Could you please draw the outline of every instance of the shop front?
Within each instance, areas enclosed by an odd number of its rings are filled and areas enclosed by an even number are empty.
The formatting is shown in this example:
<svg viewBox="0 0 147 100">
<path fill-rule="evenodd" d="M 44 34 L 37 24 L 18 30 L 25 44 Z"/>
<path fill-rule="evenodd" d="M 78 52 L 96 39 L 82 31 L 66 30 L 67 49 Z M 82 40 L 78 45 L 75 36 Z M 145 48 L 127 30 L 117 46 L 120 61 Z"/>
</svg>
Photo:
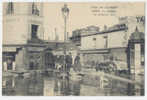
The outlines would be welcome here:
<svg viewBox="0 0 147 100">
<path fill-rule="evenodd" d="M 16 48 L 17 49 L 16 47 L 3 47 L 2 59 L 3 65 L 3 71 L 14 70 L 15 70 L 16 65 L 15 64 L 15 56 L 17 52 Z"/>
</svg>

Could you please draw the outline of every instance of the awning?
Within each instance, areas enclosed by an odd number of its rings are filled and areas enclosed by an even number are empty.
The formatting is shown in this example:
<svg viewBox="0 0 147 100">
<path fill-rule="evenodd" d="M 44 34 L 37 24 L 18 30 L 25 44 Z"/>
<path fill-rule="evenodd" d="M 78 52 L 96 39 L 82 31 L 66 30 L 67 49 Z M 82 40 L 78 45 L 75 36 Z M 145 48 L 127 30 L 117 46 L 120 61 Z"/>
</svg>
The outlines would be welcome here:
<svg viewBox="0 0 147 100">
<path fill-rule="evenodd" d="M 44 48 L 42 47 L 28 47 L 28 49 L 26 49 L 30 52 L 40 52 L 44 50 Z"/>
<path fill-rule="evenodd" d="M 83 54 L 98 54 L 109 53 L 109 49 L 100 49 L 98 50 L 81 50 L 80 53 Z"/>
<path fill-rule="evenodd" d="M 16 52 L 16 47 L 3 47 L 2 50 L 2 52 Z"/>
</svg>

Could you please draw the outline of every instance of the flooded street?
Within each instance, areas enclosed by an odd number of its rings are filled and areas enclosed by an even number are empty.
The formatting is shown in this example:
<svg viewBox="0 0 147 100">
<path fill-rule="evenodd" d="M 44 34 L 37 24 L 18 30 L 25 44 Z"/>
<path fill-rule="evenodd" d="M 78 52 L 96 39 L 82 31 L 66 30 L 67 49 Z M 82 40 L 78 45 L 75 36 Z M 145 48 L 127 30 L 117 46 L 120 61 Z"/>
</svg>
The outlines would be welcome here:
<svg viewBox="0 0 147 100">
<path fill-rule="evenodd" d="M 104 77 L 99 76 L 99 77 L 84 76 L 80 79 L 74 79 L 70 77 L 68 77 L 64 79 L 59 78 L 57 74 L 53 73 L 49 73 L 48 75 L 43 75 L 36 73 L 30 76 L 9 76 L 3 77 L 3 87 L 2 92 L 3 96 L 16 96 L 14 95 L 21 96 L 80 96 L 110 96 L 108 95 L 115 96 L 120 96 L 135 95 L 136 91 L 134 89 L 135 84 L 132 84 L 116 80 Z M 143 87 L 137 92 L 142 91 L 142 96 L 144 92 L 144 91 Z"/>
<path fill-rule="evenodd" d="M 74 2 L 72 1 L 64 2 L 65 0 L 53 2 L 40 0 L 36 1 L 32 0 L 32 2 L 19 2 L 11 0 L 7 0 L 7 2 L 2 2 L 2 20 L 2 29 L 3 29 L 1 38 L 2 42 L 1 56 L 2 86 L 2 96 L 75 96 L 145 96 L 145 44 L 145 31 L 146 27 L 145 18 L 145 2 L 128 2 L 113 2 L 94 2 L 88 1 Z"/>
</svg>

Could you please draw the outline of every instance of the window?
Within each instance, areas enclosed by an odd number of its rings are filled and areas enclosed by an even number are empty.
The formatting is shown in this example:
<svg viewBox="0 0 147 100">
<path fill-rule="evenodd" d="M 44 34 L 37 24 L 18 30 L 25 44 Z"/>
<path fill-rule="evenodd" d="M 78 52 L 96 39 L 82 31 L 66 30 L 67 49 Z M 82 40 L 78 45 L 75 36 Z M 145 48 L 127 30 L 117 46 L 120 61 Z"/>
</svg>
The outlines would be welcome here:
<svg viewBox="0 0 147 100">
<path fill-rule="evenodd" d="M 35 15 L 39 16 L 39 11 L 37 7 L 37 4 L 36 6 L 34 2 L 32 5 L 32 14 Z"/>
<path fill-rule="evenodd" d="M 9 2 L 8 5 L 7 9 L 6 14 L 13 14 L 14 12 L 14 6 L 12 2 Z"/>
<path fill-rule="evenodd" d="M 31 38 L 37 38 L 38 25 L 36 25 L 32 24 L 31 29 Z"/>
<path fill-rule="evenodd" d="M 104 36 L 103 39 L 104 37 L 105 43 L 104 48 L 107 48 L 108 44 L 108 36 Z"/>
</svg>

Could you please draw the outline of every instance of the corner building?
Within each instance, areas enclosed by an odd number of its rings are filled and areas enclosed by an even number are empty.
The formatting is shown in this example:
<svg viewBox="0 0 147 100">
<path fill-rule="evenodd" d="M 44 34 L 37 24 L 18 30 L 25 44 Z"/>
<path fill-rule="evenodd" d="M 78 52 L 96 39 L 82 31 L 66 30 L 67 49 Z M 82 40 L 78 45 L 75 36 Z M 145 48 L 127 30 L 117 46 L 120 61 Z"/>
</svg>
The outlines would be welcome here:
<svg viewBox="0 0 147 100">
<path fill-rule="evenodd" d="M 6 64 L 8 60 L 15 63 L 15 70 L 26 70 L 31 69 L 30 66 L 30 61 L 37 57 L 35 53 L 38 53 L 45 47 L 41 44 L 43 43 L 42 38 L 43 40 L 43 3 L 26 2 L 22 3 L 16 2 L 7 2 L 3 3 L 3 38 L 2 42 L 3 46 L 2 50 L 3 56 L 3 65 L 5 61 Z M 13 69 L 14 66 L 10 66 L 10 70 Z M 36 61 L 38 60 L 37 58 Z M 3 68 L 4 70 L 4 65 Z"/>
</svg>

